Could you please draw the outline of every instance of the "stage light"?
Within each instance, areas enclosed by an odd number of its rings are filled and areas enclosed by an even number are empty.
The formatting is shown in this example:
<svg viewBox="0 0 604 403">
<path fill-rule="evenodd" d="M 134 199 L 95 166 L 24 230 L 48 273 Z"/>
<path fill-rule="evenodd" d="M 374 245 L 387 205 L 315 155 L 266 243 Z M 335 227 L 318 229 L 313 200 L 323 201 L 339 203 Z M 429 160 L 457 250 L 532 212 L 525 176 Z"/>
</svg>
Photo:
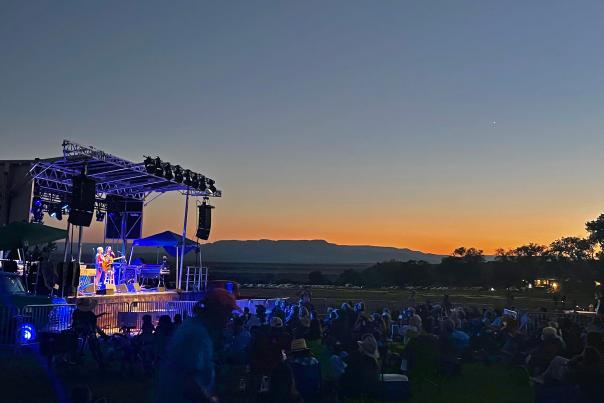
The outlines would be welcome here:
<svg viewBox="0 0 604 403">
<path fill-rule="evenodd" d="M 214 180 L 210 179 L 207 180 L 209 190 L 213 193 L 215 193 L 217 190 L 218 189 L 214 186 L 215 182 Z"/>
<path fill-rule="evenodd" d="M 16 338 L 19 344 L 24 344 L 35 341 L 36 337 L 36 332 L 35 328 L 32 324 L 27 323 L 20 325 L 17 331 Z"/>
<path fill-rule="evenodd" d="M 172 168 L 170 163 L 165 163 L 163 167 L 163 176 L 168 180 L 172 180 L 173 176 Z"/>
<path fill-rule="evenodd" d="M 195 189 L 199 186 L 199 182 L 198 175 L 197 173 L 192 173 L 191 176 L 191 187 Z"/>
<path fill-rule="evenodd" d="M 158 157 L 156 157 L 154 162 L 155 168 L 154 174 L 158 176 L 163 176 L 164 171 L 163 168 L 161 159 Z"/>
<path fill-rule="evenodd" d="M 178 183 L 182 183 L 183 181 L 183 172 L 182 168 L 178 165 L 177 164 L 174 168 L 174 180 Z"/>
<path fill-rule="evenodd" d="M 44 211 L 43 201 L 42 201 L 40 197 L 37 196 L 33 198 L 30 212 L 32 213 L 32 222 L 37 223 L 43 223 Z"/>
<path fill-rule="evenodd" d="M 105 218 L 105 212 L 98 210 L 96 212 L 96 221 L 99 222 L 103 222 Z"/>
<path fill-rule="evenodd" d="M 145 168 L 148 173 L 154 173 L 155 171 L 155 163 L 153 158 L 149 156 L 145 158 L 144 162 Z"/>
<path fill-rule="evenodd" d="M 54 204 L 50 206 L 49 210 L 50 216 L 60 221 L 62 220 L 63 210 L 61 204 Z"/>
<path fill-rule="evenodd" d="M 205 176 L 201 175 L 199 177 L 199 183 L 197 187 L 198 190 L 200 191 L 204 191 L 207 189 L 206 180 Z"/>
<path fill-rule="evenodd" d="M 191 178 L 192 172 L 188 169 L 184 171 L 184 184 L 188 186 L 191 186 L 192 181 Z"/>
</svg>

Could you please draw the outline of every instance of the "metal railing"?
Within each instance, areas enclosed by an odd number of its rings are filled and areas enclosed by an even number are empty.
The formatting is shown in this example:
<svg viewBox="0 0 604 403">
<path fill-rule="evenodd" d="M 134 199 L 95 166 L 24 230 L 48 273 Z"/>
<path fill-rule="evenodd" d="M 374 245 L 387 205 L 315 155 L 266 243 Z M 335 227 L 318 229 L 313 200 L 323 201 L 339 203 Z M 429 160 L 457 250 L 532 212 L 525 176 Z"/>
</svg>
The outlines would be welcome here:
<svg viewBox="0 0 604 403">
<path fill-rule="evenodd" d="M 113 303 L 108 303 L 100 304 L 95 307 L 94 313 L 98 316 L 97 321 L 97 326 L 101 328 L 106 334 L 111 334 L 119 332 L 119 312 L 129 312 L 130 308 L 128 302 L 117 302 Z"/>
<path fill-rule="evenodd" d="M 5 306 L 0 306 L 0 345 L 12 344 L 15 342 L 19 312 L 17 308 Z"/>
<path fill-rule="evenodd" d="M 69 329 L 71 326 L 71 320 L 72 314 L 75 309 L 75 304 L 53 304 L 49 305 L 28 305 L 22 308 L 21 313 L 21 319 L 23 323 L 27 323 L 33 325 L 37 332 L 58 332 Z"/>
</svg>

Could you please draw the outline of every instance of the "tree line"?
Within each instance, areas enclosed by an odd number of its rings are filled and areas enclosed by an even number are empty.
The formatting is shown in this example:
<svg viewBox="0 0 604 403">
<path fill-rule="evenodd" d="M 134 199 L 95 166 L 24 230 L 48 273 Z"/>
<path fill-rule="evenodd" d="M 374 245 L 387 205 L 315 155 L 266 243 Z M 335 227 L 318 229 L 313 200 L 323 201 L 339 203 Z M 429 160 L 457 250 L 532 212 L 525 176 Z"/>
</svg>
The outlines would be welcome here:
<svg viewBox="0 0 604 403">
<path fill-rule="evenodd" d="M 424 261 L 391 261 L 381 262 L 362 270 L 349 269 L 341 273 L 335 283 L 363 286 L 432 286 L 436 285 L 449 286 L 468 286 L 503 287 L 520 286 L 539 278 L 555 278 L 563 280 L 568 284 L 592 286 L 594 281 L 602 281 L 604 274 L 604 213 L 597 218 L 584 224 L 588 235 L 583 238 L 574 236 L 562 237 L 547 245 L 531 243 L 511 249 L 497 249 L 494 257 L 487 259 L 479 248 L 458 247 L 438 264 L 431 264 Z M 309 272 L 309 283 L 314 284 L 327 284 L 331 281 L 319 271 Z"/>
</svg>

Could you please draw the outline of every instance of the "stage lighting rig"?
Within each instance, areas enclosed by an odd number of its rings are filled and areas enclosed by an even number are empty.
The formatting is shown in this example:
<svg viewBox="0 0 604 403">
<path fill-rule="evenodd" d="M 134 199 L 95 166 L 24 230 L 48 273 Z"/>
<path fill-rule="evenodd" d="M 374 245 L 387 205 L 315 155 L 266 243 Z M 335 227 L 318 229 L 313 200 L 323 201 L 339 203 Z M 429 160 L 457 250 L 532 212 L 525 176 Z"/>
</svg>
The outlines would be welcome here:
<svg viewBox="0 0 604 403">
<path fill-rule="evenodd" d="M 144 161 L 145 168 L 147 172 L 147 173 L 151 173 L 151 174 L 155 172 L 155 163 L 153 158 L 149 156 L 147 156 Z"/>
<path fill-rule="evenodd" d="M 196 186 L 197 190 L 201 191 L 205 191 L 207 188 L 206 181 L 206 177 L 202 175 L 199 175 L 199 183 L 197 187 Z"/>
<path fill-rule="evenodd" d="M 100 210 L 97 210 L 96 213 L 96 221 L 99 222 L 103 222 L 105 218 L 105 212 Z"/>
<path fill-rule="evenodd" d="M 208 179 L 207 181 L 209 190 L 213 193 L 214 193 L 218 190 L 217 189 L 214 185 L 215 185 L 215 181 L 211 179 Z"/>
<path fill-rule="evenodd" d="M 169 163 L 165 163 L 163 167 L 163 176 L 168 180 L 172 180 L 172 179 L 174 176 L 172 170 L 171 164 Z"/>
<path fill-rule="evenodd" d="M 163 176 L 164 172 L 161 159 L 158 157 L 156 157 L 154 162 L 155 168 L 154 174 L 158 176 Z"/>
<path fill-rule="evenodd" d="M 62 219 L 63 213 L 63 208 L 61 204 L 54 204 L 49 206 L 49 215 L 59 221 L 63 220 Z"/>
<path fill-rule="evenodd" d="M 196 173 L 192 173 L 191 176 L 191 184 L 190 186 L 195 189 L 197 189 L 199 185 L 199 175 Z"/>
<path fill-rule="evenodd" d="M 189 169 L 188 169 L 184 171 L 184 179 L 183 183 L 188 186 L 191 186 L 192 182 L 192 177 L 191 179 L 192 173 Z"/>
<path fill-rule="evenodd" d="M 37 197 L 34 197 L 32 201 L 31 212 L 33 217 L 32 218 L 32 222 L 37 223 L 43 223 L 44 211 L 44 207 L 42 199 L 40 197 L 36 196 Z"/>
<path fill-rule="evenodd" d="M 184 178 L 183 177 L 183 171 L 179 164 L 174 167 L 174 180 L 178 183 L 182 183 Z"/>
</svg>

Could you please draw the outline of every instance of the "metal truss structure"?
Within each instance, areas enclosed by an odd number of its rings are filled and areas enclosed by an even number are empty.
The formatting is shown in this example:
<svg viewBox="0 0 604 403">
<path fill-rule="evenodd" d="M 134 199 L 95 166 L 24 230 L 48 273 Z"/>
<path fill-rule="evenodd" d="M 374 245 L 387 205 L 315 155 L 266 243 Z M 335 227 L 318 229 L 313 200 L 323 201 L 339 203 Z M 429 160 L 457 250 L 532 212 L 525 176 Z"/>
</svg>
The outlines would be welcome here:
<svg viewBox="0 0 604 403">
<path fill-rule="evenodd" d="M 123 159 L 90 146 L 84 146 L 64 139 L 62 144 L 63 156 L 44 160 L 36 159 L 30 171 L 30 175 L 33 179 L 37 195 L 50 202 L 69 199 L 72 191 L 72 178 L 85 172 L 87 176 L 96 181 L 96 196 L 97 206 L 101 209 L 105 209 L 105 199 L 107 195 L 114 195 L 135 200 L 143 201 L 152 193 L 163 193 L 177 191 L 195 197 L 221 197 L 222 193 L 219 189 L 214 192 L 209 190 L 201 191 L 190 187 L 185 184 L 146 172 L 144 162 L 136 163 Z"/>
</svg>

